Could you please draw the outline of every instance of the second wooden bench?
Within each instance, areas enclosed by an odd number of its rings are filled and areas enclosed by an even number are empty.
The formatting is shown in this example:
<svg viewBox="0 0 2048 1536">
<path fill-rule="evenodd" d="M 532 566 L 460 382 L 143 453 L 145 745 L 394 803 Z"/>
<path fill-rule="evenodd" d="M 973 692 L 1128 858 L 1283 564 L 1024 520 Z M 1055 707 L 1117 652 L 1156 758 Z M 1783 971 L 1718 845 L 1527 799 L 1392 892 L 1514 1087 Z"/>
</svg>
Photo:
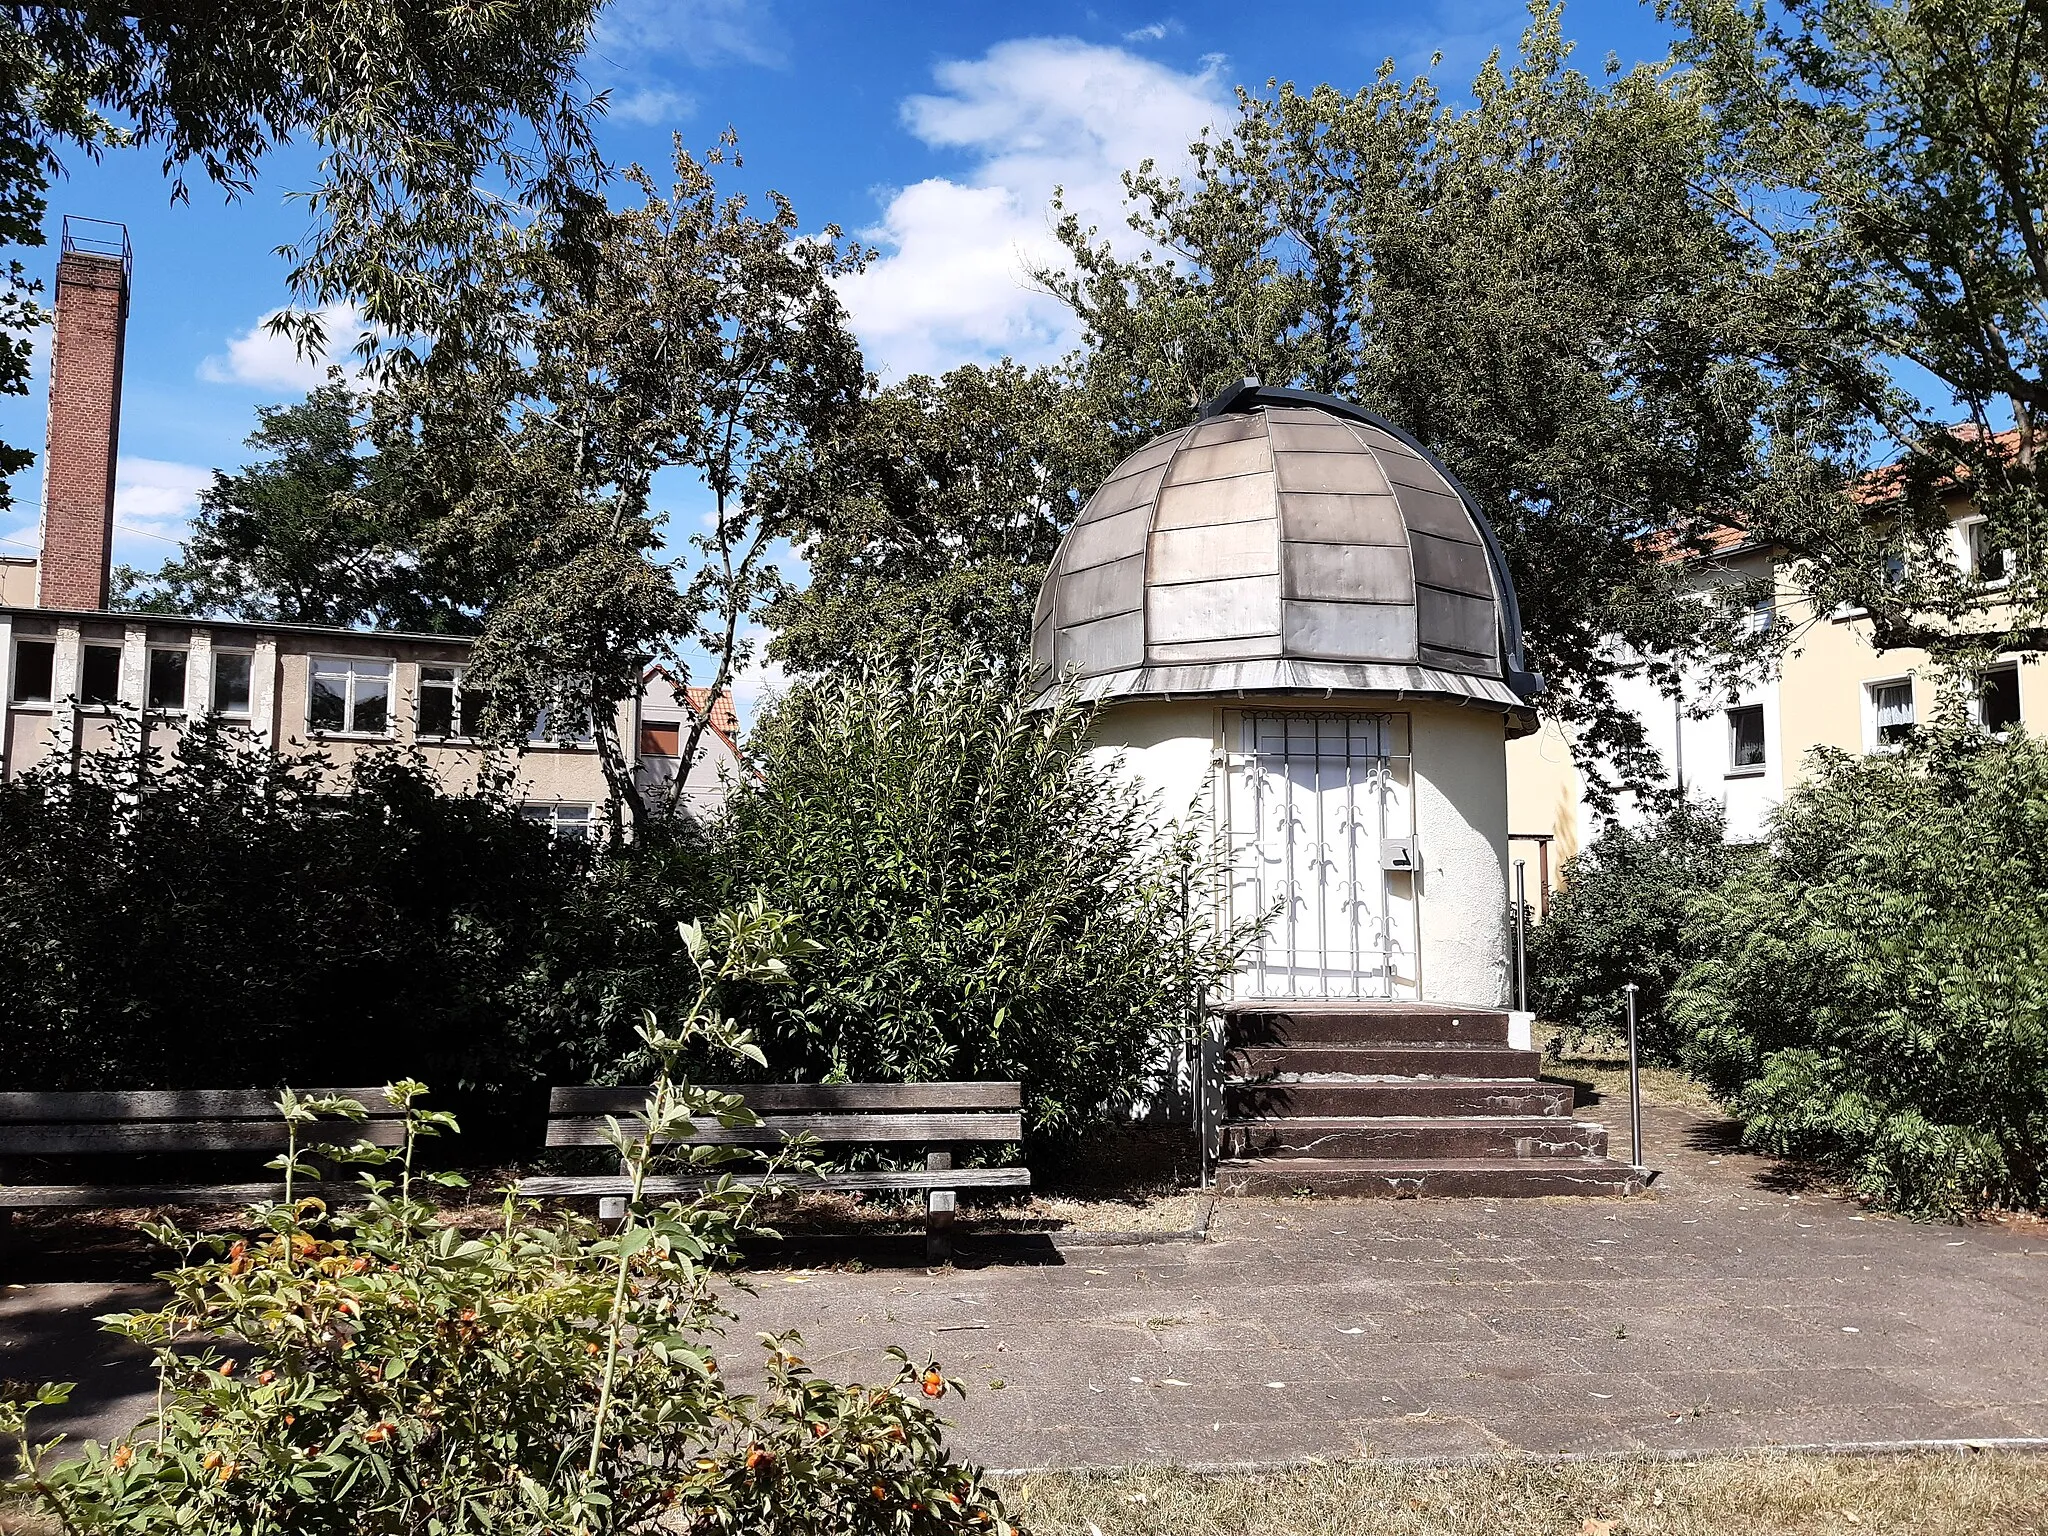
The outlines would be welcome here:
<svg viewBox="0 0 2048 1536">
<path fill-rule="evenodd" d="M 719 1086 L 714 1091 L 737 1094 L 760 1119 L 760 1125 L 736 1128 L 699 1124 L 693 1141 L 774 1149 L 793 1136 L 807 1135 L 822 1146 L 861 1146 L 894 1152 L 921 1146 L 925 1152 L 923 1169 L 841 1171 L 787 1180 L 800 1187 L 862 1192 L 898 1190 L 922 1191 L 925 1197 L 927 1261 L 936 1264 L 948 1261 L 958 1189 L 1028 1189 L 1030 1173 L 1025 1167 L 956 1168 L 956 1149 L 964 1146 L 1015 1143 L 1022 1141 L 1021 1086 L 1018 1082 L 941 1082 L 912 1084 L 758 1084 Z M 646 1088 L 558 1087 L 551 1092 L 546 1143 L 549 1148 L 604 1146 L 607 1115 L 629 1130 L 648 1095 Z M 615 1175 L 539 1176 L 520 1180 L 520 1193 L 533 1196 L 614 1198 L 630 1191 L 629 1180 Z M 702 1177 L 656 1176 L 647 1181 L 646 1194 L 661 1196 L 692 1192 L 705 1184 Z M 739 1182 L 758 1181 L 762 1175 L 733 1172 Z"/>
</svg>

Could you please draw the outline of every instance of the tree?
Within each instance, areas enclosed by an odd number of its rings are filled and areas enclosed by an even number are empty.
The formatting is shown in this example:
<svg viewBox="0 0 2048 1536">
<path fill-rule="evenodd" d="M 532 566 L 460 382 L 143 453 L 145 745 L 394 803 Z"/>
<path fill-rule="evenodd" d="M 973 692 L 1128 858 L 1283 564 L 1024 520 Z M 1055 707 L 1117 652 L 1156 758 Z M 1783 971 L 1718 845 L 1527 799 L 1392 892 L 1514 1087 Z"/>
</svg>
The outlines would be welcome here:
<svg viewBox="0 0 2048 1536">
<path fill-rule="evenodd" d="M 730 140 L 701 162 L 677 144 L 666 194 L 637 166 L 622 174 L 640 200 L 618 209 L 591 195 L 521 221 L 501 220 L 476 240 L 468 274 L 418 348 L 397 348 L 370 403 L 368 431 L 399 525 L 416 530 L 418 554 L 430 569 L 464 571 L 482 616 L 471 676 L 492 698 L 486 728 L 516 741 L 543 715 L 559 735 L 590 730 L 612 788 L 615 835 L 621 806 L 636 825 L 675 807 L 711 714 L 753 652 L 752 621 L 782 586 L 771 557 L 797 499 L 808 445 L 830 432 L 862 394 L 866 375 L 833 283 L 862 259 L 834 227 L 802 234 L 789 201 L 772 193 L 768 215 L 755 217 L 743 196 L 720 194 L 712 170 L 726 160 Z M 634 782 L 615 713 L 656 659 L 682 683 L 702 672 L 708 695 L 686 742 L 667 805 L 649 805 Z M 680 548 L 665 545 L 655 477 L 679 469 L 701 478 L 711 506 Z"/>
<path fill-rule="evenodd" d="M 434 313 L 446 288 L 464 276 L 469 238 L 505 191 L 536 206 L 555 204 L 597 174 L 585 104 L 573 96 L 577 66 L 600 0 L 536 0 L 516 6 L 459 4 L 446 0 L 264 0 L 145 6 L 93 0 L 81 5 L 11 7 L 0 31 L 0 244 L 39 246 L 50 180 L 62 171 L 62 153 L 143 147 L 159 150 L 176 199 L 187 197 L 191 169 L 233 196 L 248 190 L 265 156 L 277 144 L 302 135 L 320 149 L 319 181 L 300 194 L 309 215 L 306 235 L 287 250 L 294 293 L 307 305 L 358 299 L 373 324 L 403 333 Z M 27 393 L 30 331 L 41 320 L 34 283 L 18 260 L 9 263 L 0 300 L 0 393 Z M 304 313 L 287 320 L 309 342 L 318 338 L 317 320 Z M 30 461 L 23 450 L 4 448 L 0 468 L 9 473 Z"/>
<path fill-rule="evenodd" d="M 361 450 L 360 397 L 331 369 L 329 381 L 296 405 L 259 407 L 259 427 L 246 444 L 267 456 L 234 474 L 216 471 L 178 558 L 147 575 L 122 566 L 115 606 L 163 613 L 220 614 L 249 621 L 431 632 L 469 632 L 476 622 L 459 572 L 428 567 L 420 558 L 415 530 L 399 525 L 384 459 Z"/>
<path fill-rule="evenodd" d="M 1844 604 L 1867 609 L 1877 647 L 1918 646 L 1961 661 L 1992 651 L 2048 649 L 2048 468 L 2041 437 L 2048 393 L 2048 12 L 2028 0 L 1674 0 L 1686 89 L 1712 113 L 1717 148 L 1699 180 L 1700 199 L 1773 270 L 1758 303 L 1771 349 L 1798 365 L 1805 338 L 1824 331 L 1843 341 L 1823 381 L 1863 426 L 1863 456 L 1894 459 L 1889 474 L 1857 478 L 1852 460 L 1807 496 L 1764 509 L 1756 529 L 1800 558 L 1821 613 Z M 1985 575 L 1954 558 L 1948 504 L 1965 486 L 1987 518 L 1999 607 L 1987 607 Z"/>
<path fill-rule="evenodd" d="M 1026 655 L 1035 597 L 1053 553 L 1091 490 L 1114 464 L 1117 444 L 1067 371 L 1005 363 L 962 367 L 935 379 L 920 375 L 869 395 L 845 427 L 817 446 L 802 475 L 790 477 L 792 533 L 809 574 L 808 586 L 783 592 L 766 610 L 775 634 L 769 653 L 801 673 L 854 670 L 878 660 L 904 668 L 942 632 L 964 648 L 1007 664 Z"/>
<path fill-rule="evenodd" d="M 1428 78 L 1401 83 L 1389 65 L 1355 96 L 1327 87 L 1242 96 L 1233 128 L 1193 146 L 1194 174 L 1183 182 L 1144 166 L 1127 178 L 1131 224 L 1153 250 L 1127 259 L 1070 214 L 1060 226 L 1072 266 L 1042 275 L 1087 327 L 1089 388 L 1122 432 L 1180 425 L 1219 387 L 1247 375 L 1350 397 L 1399 421 L 1444 459 L 1495 522 L 1520 596 L 1532 665 L 1550 680 L 1546 708 L 1576 726 L 1592 792 L 1607 788 L 1599 759 L 1639 785 L 1660 777 L 1639 721 L 1615 703 L 1614 681 L 1633 672 L 1664 682 L 1680 663 L 1735 669 L 1771 642 L 1741 633 L 1738 608 L 1682 601 L 1679 562 L 1811 456 L 1801 434 L 1821 431 L 1832 418 L 1800 414 L 1805 380 L 1761 367 L 1751 329 L 1755 257 L 1692 192 L 1716 146 L 1709 119 L 1675 84 L 1648 65 L 1597 84 L 1569 67 L 1557 10 L 1535 7 L 1515 66 L 1489 61 L 1474 84 L 1471 108 L 1444 105 Z"/>
</svg>

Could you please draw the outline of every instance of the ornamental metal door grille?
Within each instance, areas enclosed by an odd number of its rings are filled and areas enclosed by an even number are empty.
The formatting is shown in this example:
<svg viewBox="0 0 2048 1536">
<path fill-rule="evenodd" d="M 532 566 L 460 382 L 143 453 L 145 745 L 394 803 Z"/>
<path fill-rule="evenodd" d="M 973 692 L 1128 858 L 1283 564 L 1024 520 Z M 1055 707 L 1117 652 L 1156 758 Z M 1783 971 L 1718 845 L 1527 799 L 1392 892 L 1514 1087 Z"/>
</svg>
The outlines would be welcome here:
<svg viewBox="0 0 2048 1536">
<path fill-rule="evenodd" d="M 1383 868 L 1389 848 L 1414 847 L 1412 763 L 1406 714 L 1226 711 L 1226 815 L 1230 855 L 1230 916 L 1236 922 L 1270 912 L 1275 915 L 1235 984 L 1237 996 L 1396 999 L 1419 996 L 1414 870 Z"/>
</svg>

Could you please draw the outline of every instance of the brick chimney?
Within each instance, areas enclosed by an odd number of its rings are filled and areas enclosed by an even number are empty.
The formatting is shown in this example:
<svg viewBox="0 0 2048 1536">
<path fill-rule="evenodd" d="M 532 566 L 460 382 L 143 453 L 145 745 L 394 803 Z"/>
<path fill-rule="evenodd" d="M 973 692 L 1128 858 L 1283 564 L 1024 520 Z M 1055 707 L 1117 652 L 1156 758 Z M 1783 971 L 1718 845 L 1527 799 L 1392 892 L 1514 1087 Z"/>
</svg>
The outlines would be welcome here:
<svg viewBox="0 0 2048 1536">
<path fill-rule="evenodd" d="M 126 227 L 118 223 L 65 217 L 55 299 L 56 314 L 44 473 L 44 500 L 37 605 L 44 608 L 99 610 L 108 607 L 121 387 L 131 261 Z"/>
</svg>

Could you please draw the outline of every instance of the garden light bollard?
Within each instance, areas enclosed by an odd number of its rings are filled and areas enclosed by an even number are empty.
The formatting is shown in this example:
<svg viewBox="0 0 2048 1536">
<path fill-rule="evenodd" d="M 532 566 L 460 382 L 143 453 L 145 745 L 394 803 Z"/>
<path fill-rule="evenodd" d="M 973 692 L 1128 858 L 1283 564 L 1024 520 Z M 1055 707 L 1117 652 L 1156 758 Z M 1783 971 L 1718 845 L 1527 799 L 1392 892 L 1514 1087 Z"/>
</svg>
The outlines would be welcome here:
<svg viewBox="0 0 2048 1536">
<path fill-rule="evenodd" d="M 1631 1137 L 1631 1161 L 1638 1167 L 1645 1167 L 1642 1143 L 1641 1106 L 1637 1036 L 1637 983 L 1628 983 L 1625 988 L 1627 1005 Z"/>
<path fill-rule="evenodd" d="M 1515 925 L 1517 1009 L 1524 1012 L 1528 1009 L 1526 982 L 1526 924 L 1527 908 L 1525 888 L 1526 860 L 1518 858 L 1515 862 Z"/>
</svg>

